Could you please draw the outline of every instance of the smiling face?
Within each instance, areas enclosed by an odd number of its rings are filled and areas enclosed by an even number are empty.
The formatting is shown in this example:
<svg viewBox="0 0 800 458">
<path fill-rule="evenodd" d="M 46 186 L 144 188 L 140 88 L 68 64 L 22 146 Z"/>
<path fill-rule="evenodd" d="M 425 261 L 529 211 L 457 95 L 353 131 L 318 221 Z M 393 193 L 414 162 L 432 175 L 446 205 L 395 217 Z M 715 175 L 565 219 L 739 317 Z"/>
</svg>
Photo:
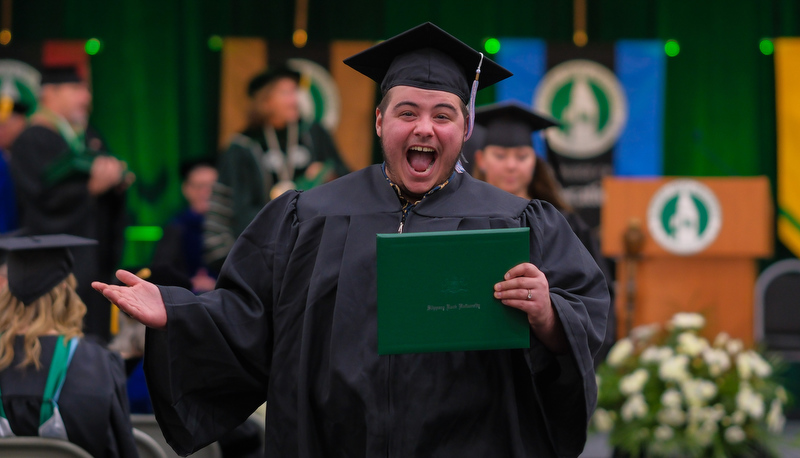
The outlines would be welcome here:
<svg viewBox="0 0 800 458">
<path fill-rule="evenodd" d="M 280 129 L 284 128 L 287 123 L 297 122 L 300 116 L 298 99 L 299 95 L 298 84 L 294 79 L 287 77 L 282 77 L 260 89 L 254 96 L 255 109 L 260 118 L 274 127 Z"/>
<path fill-rule="evenodd" d="M 533 177 L 536 161 L 536 156 L 532 147 L 528 146 L 510 147 L 504 147 L 489 145 L 483 149 L 477 151 L 475 157 L 476 165 L 483 174 L 486 182 L 515 195 L 530 199 L 528 189 Z"/>
<path fill-rule="evenodd" d="M 67 119 L 73 125 L 85 127 L 88 123 L 88 119 L 91 106 L 92 96 L 87 83 L 83 82 L 69 82 L 71 83 L 50 84 L 46 84 L 42 86 L 41 98 L 42 104 L 51 110 Z"/>
<path fill-rule="evenodd" d="M 218 173 L 214 167 L 201 165 L 196 167 L 189 172 L 182 186 L 183 194 L 192 210 L 199 214 L 204 214 L 208 211 L 209 203 L 214 183 L 217 181 Z"/>
<path fill-rule="evenodd" d="M 376 111 L 376 129 L 382 145 L 386 164 L 386 173 L 393 182 L 398 185 L 405 196 L 416 201 L 435 186 L 443 182 L 452 174 L 463 144 L 466 131 L 466 126 L 462 100 L 454 94 L 448 92 L 428 90 L 405 86 L 395 86 L 384 96 L 388 102 L 382 104 Z"/>
</svg>

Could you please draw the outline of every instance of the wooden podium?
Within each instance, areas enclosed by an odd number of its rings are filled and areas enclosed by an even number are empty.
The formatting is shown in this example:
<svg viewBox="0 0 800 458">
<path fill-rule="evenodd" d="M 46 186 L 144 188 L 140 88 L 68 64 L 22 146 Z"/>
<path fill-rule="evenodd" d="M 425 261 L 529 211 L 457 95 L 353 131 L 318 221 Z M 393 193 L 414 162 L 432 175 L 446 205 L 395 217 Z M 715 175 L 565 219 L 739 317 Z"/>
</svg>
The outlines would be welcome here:
<svg viewBox="0 0 800 458">
<path fill-rule="evenodd" d="M 601 214 L 601 244 L 604 255 L 617 259 L 617 313 L 619 334 L 623 337 L 627 333 L 630 275 L 634 277 L 632 326 L 666 322 L 677 312 L 698 312 L 705 316 L 707 322 L 704 334 L 711 339 L 722 330 L 748 344 L 753 343 L 753 316 L 754 286 L 758 274 L 756 259 L 771 256 L 773 248 L 773 213 L 767 177 L 705 178 L 629 178 L 609 177 L 603 180 L 605 199 Z M 643 239 L 638 258 L 626 257 L 625 233 L 638 222 Z"/>
</svg>

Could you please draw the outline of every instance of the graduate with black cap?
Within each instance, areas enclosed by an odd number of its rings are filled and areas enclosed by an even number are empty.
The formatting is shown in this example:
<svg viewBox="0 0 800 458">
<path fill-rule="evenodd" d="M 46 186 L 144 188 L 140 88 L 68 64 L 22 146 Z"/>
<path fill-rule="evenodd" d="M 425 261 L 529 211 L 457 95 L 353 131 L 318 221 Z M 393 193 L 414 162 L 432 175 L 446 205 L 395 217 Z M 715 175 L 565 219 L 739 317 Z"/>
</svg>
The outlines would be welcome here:
<svg viewBox="0 0 800 458">
<path fill-rule="evenodd" d="M 69 234 L 98 240 L 97 246 L 77 248 L 73 254 L 76 258 L 75 274 L 79 281 L 78 292 L 88 309 L 85 331 L 106 340 L 109 336 L 110 315 L 107 303 L 98 299 L 89 286 L 91 281 L 98 278 L 111 279 L 121 258 L 126 222 L 126 190 L 135 178 L 125 163 L 110 154 L 103 139 L 88 124 L 92 97 L 88 83 L 75 66 L 43 67 L 41 92 L 38 110 L 31 116 L 30 124 L 13 143 L 10 167 L 19 206 L 19 226 L 31 234 Z"/>
<path fill-rule="evenodd" d="M 94 456 L 138 457 L 133 437 L 125 388 L 125 374 L 121 358 L 93 342 L 82 339 L 82 320 L 87 308 L 75 292 L 76 280 L 72 272 L 75 263 L 69 249 L 96 244 L 94 240 L 61 234 L 23 237 L 0 238 L 0 250 L 7 255 L 8 285 L 0 289 L 0 420 L 0 437 L 37 436 L 67 440 L 76 444 Z"/>
<path fill-rule="evenodd" d="M 592 360 L 604 334 L 608 295 L 602 274 L 554 207 L 516 197 L 460 172 L 457 164 L 463 143 L 470 133 L 475 90 L 510 76 L 509 72 L 429 22 L 380 43 L 344 62 L 382 84 L 383 99 L 376 110 L 376 127 L 386 160 L 306 192 L 289 191 L 267 205 L 240 237 L 224 265 L 215 290 L 198 296 L 179 288 L 161 287 L 122 272 L 117 275 L 128 287 L 93 283 L 94 287 L 148 327 L 144 366 L 157 417 L 169 443 L 181 454 L 196 450 L 245 420 L 260 403 L 267 401 L 265 456 L 504 456 L 578 456 L 586 439 L 586 427 L 597 397 Z M 378 355 L 376 234 L 530 227 L 530 261 L 496 274 L 495 295 L 503 305 L 524 310 L 531 327 L 530 349 Z M 449 269 L 446 257 L 440 268 Z"/>
<path fill-rule="evenodd" d="M 616 319 L 612 270 L 600 249 L 598 237 L 562 196 L 562 189 L 552 166 L 534 150 L 533 134 L 545 129 L 560 126 L 556 120 L 546 115 L 536 112 L 516 101 L 507 101 L 481 107 L 476 110 L 476 123 L 483 127 L 485 131 L 481 146 L 475 153 L 475 165 L 474 176 L 517 196 L 527 199 L 538 199 L 550 203 L 560 211 L 582 243 L 603 272 L 607 281 L 611 298 L 606 333 L 603 346 L 595 359 L 595 368 L 603 360 L 616 339 Z"/>
</svg>

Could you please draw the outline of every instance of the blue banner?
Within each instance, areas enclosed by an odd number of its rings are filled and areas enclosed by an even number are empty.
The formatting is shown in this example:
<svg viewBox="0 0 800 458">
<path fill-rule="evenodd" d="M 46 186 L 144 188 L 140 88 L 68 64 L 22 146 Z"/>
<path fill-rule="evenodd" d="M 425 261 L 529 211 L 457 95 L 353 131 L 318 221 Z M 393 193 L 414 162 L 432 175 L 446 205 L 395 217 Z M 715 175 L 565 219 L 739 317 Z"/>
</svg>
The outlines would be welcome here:
<svg viewBox="0 0 800 458">
<path fill-rule="evenodd" d="M 613 147 L 614 174 L 621 176 L 660 176 L 663 172 L 663 124 L 666 60 L 662 42 L 657 40 L 624 40 L 616 43 L 614 49 L 614 71 L 627 97 L 628 111 L 626 125 Z M 514 73 L 513 77 L 498 83 L 496 91 L 498 101 L 515 99 L 532 107 L 537 87 L 547 72 L 548 50 L 547 44 L 541 39 L 503 38 L 501 42 L 502 47 L 497 56 L 497 62 Z M 534 136 L 535 146 L 542 141 L 538 136 Z M 537 147 L 537 153 L 545 149 Z"/>
</svg>

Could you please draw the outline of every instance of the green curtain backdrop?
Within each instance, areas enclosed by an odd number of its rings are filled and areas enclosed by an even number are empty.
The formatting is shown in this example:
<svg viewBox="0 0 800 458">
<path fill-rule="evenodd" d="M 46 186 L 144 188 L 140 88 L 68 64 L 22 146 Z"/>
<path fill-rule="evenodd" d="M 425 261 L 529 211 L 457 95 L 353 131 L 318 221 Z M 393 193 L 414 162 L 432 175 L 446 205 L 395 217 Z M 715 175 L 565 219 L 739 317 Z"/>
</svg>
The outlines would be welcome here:
<svg viewBox="0 0 800 458">
<path fill-rule="evenodd" d="M 276 40 L 290 40 L 294 19 L 295 0 L 197 0 L 15 0 L 13 16 L 14 44 L 40 42 L 47 39 L 102 39 L 104 49 L 92 59 L 94 99 L 93 124 L 105 135 L 114 151 L 128 162 L 138 177 L 128 200 L 134 225 L 163 225 L 183 204 L 179 189 L 178 169 L 180 162 L 216 154 L 219 86 L 219 54 L 208 47 L 209 36 L 255 36 Z M 677 39 L 681 46 L 680 54 L 668 60 L 664 157 L 666 174 L 698 176 L 765 175 L 775 179 L 775 118 L 773 58 L 758 51 L 761 38 L 800 35 L 800 4 L 797 0 L 617 1 L 587 0 L 589 41 L 613 41 L 626 38 Z M 468 2 L 453 0 L 414 2 L 359 0 L 326 1 L 309 0 L 309 41 L 324 42 L 336 39 L 384 39 L 424 21 L 432 21 L 478 49 L 487 36 L 539 37 L 554 42 L 570 42 L 573 33 L 572 1 L 518 1 Z M 126 258 L 128 264 L 148 263 L 152 244 L 130 244 Z M 478 103 L 493 102 L 493 91 L 483 91 Z M 786 257 L 785 250 L 778 245 L 778 257 Z"/>
</svg>

